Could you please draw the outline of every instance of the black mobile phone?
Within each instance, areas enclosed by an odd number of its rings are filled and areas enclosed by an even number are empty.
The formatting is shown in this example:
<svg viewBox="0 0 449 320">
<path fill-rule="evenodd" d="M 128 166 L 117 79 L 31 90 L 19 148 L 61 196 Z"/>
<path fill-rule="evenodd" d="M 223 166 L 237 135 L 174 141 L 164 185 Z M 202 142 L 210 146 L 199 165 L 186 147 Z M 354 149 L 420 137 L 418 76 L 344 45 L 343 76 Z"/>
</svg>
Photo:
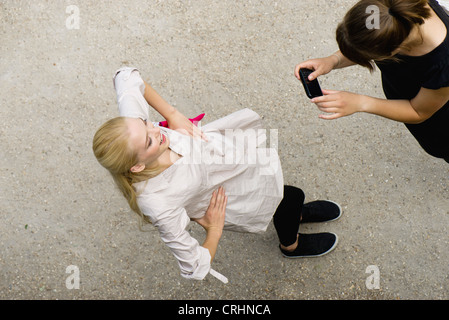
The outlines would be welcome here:
<svg viewBox="0 0 449 320">
<path fill-rule="evenodd" d="M 318 96 L 322 96 L 323 94 L 317 79 L 312 80 L 311 82 L 308 78 L 308 76 L 314 71 L 309 69 L 303 68 L 302 67 L 299 71 L 301 81 L 303 84 L 306 93 L 309 98 L 311 99 Z"/>
</svg>

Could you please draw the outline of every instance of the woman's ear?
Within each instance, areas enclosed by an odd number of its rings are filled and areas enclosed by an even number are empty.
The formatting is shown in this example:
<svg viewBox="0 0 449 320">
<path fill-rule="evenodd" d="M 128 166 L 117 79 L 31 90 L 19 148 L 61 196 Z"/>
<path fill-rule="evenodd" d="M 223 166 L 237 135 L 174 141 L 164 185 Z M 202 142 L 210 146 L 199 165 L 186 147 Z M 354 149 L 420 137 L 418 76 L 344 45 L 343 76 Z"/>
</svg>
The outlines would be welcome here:
<svg viewBox="0 0 449 320">
<path fill-rule="evenodd" d="M 145 169 L 145 165 L 143 164 L 136 164 L 138 165 L 133 165 L 135 166 L 131 167 L 130 171 L 134 173 L 138 173 Z"/>
</svg>

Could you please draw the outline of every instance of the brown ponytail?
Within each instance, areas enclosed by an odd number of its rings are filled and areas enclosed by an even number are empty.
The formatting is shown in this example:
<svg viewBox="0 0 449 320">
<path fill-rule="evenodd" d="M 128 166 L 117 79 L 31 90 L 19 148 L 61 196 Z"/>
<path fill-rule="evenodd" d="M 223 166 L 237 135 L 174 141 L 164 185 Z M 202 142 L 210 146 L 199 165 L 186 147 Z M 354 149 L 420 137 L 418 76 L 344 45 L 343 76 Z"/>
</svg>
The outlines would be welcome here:
<svg viewBox="0 0 449 320">
<path fill-rule="evenodd" d="M 382 60 L 392 58 L 393 52 L 401 46 L 409 35 L 411 31 L 415 26 L 423 24 L 425 20 L 430 17 L 430 10 L 427 6 L 427 0 L 361 0 L 350 9 L 346 14 L 343 20 L 338 26 L 336 32 L 336 39 L 342 54 L 350 60 L 362 66 L 366 67 L 372 71 L 374 68 L 373 60 Z M 378 18 L 379 26 L 376 28 L 368 28 L 366 22 L 372 13 L 366 11 L 369 6 L 375 6 L 378 10 Z"/>
</svg>

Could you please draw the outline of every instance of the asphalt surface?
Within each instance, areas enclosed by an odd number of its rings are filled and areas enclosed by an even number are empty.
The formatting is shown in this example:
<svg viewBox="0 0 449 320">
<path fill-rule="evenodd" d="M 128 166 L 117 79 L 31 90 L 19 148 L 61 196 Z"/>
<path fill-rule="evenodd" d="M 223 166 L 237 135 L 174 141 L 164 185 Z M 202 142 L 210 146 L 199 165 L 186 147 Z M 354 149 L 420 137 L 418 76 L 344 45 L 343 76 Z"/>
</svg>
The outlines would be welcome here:
<svg viewBox="0 0 449 320">
<path fill-rule="evenodd" d="M 318 120 L 319 111 L 306 97 L 300 83 L 293 75 L 294 65 L 310 58 L 326 56 L 337 50 L 334 33 L 338 23 L 354 0 L 259 1 L 198 0 L 194 1 L 29 1 L 3 0 L 0 4 L 1 45 L 0 76 L 0 150 L 1 186 L 0 203 L 0 299 L 281 299 L 285 300 L 320 299 L 449 299 L 449 236 L 449 164 L 426 154 L 402 124 L 371 115 L 359 114 L 332 121 Z M 168 101 L 189 117 L 206 112 L 203 124 L 248 106 L 263 117 L 268 129 L 277 130 L 285 183 L 301 187 L 306 192 L 306 200 L 330 199 L 339 203 L 344 210 L 343 216 L 336 222 L 300 226 L 302 232 L 332 231 L 340 237 L 335 251 L 320 258 L 294 260 L 281 257 L 273 224 L 261 235 L 224 232 L 212 267 L 229 278 L 226 285 L 209 275 L 202 281 L 185 280 L 180 275 L 177 263 L 151 226 L 146 227 L 147 232 L 139 231 L 137 218 L 113 184 L 111 177 L 96 161 L 91 150 L 92 135 L 102 123 L 118 114 L 112 80 L 113 71 L 124 65 L 138 67 L 143 77 Z M 350 91 L 383 98 L 379 71 L 371 73 L 359 66 L 335 71 L 319 79 L 323 88 Z M 203 229 L 192 222 L 188 229 L 201 242 L 204 237 Z M 152 110 L 156 122 L 162 119 Z"/>
</svg>

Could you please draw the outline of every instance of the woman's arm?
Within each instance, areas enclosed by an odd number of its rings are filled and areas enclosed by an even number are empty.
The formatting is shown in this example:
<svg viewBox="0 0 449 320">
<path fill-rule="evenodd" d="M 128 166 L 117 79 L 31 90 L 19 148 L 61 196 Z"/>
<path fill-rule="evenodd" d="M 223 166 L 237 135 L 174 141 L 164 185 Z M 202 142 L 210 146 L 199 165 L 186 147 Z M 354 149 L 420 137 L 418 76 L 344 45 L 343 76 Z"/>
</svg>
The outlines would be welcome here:
<svg viewBox="0 0 449 320">
<path fill-rule="evenodd" d="M 167 120 L 168 124 L 171 129 L 181 131 L 182 133 L 196 137 L 200 137 L 205 140 L 207 139 L 204 134 L 197 126 L 193 125 L 191 121 L 175 108 L 163 99 L 148 83 L 144 81 L 145 87 L 144 93 L 144 97 L 147 102 L 151 106 L 160 114 Z"/>
<path fill-rule="evenodd" d="M 223 190 L 220 194 L 220 199 L 216 190 L 212 196 L 210 205 L 206 213 L 206 217 L 199 219 L 208 230 L 206 238 L 202 246 L 195 238 L 194 239 L 186 229 L 192 219 L 188 215 L 184 207 L 179 207 L 162 211 L 154 210 L 154 205 L 155 199 L 151 197 L 142 197 L 139 206 L 142 212 L 149 217 L 161 236 L 161 240 L 169 247 L 174 256 L 177 260 L 181 270 L 181 275 L 186 278 L 192 279 L 201 280 L 209 273 L 212 261 L 215 255 L 221 235 L 224 223 L 224 208 L 226 205 L 226 200 Z"/>
<path fill-rule="evenodd" d="M 339 69 L 355 65 L 355 63 L 350 60 L 343 55 L 339 49 L 338 51 L 334 53 L 329 57 L 335 57 L 337 61 L 336 62 L 334 65 L 333 69 Z"/>
<path fill-rule="evenodd" d="M 446 103 L 449 101 L 449 87 L 445 87 L 437 90 L 422 88 L 416 97 L 410 100 L 393 100 L 381 99 L 363 95 L 348 92 L 323 90 L 324 96 L 313 98 L 312 102 L 316 104 L 320 110 L 328 113 L 319 117 L 323 119 L 330 120 L 350 115 L 356 112 L 364 112 L 377 115 L 400 122 L 413 124 L 420 123 L 428 119 Z"/>
<path fill-rule="evenodd" d="M 160 114 L 166 119 L 170 118 L 176 114 L 177 110 L 162 98 L 148 83 L 144 81 L 145 87 L 144 93 L 144 97 L 147 102 L 151 106 Z"/>
<path fill-rule="evenodd" d="M 205 229 L 207 233 L 206 238 L 202 246 L 210 251 L 211 258 L 211 263 L 215 256 L 219 241 L 221 237 L 224 224 L 225 213 L 227 201 L 227 196 L 225 195 L 225 191 L 223 187 L 219 187 L 218 191 L 214 191 L 210 201 L 210 204 L 205 214 L 202 218 L 193 220 L 198 223 Z"/>
</svg>

